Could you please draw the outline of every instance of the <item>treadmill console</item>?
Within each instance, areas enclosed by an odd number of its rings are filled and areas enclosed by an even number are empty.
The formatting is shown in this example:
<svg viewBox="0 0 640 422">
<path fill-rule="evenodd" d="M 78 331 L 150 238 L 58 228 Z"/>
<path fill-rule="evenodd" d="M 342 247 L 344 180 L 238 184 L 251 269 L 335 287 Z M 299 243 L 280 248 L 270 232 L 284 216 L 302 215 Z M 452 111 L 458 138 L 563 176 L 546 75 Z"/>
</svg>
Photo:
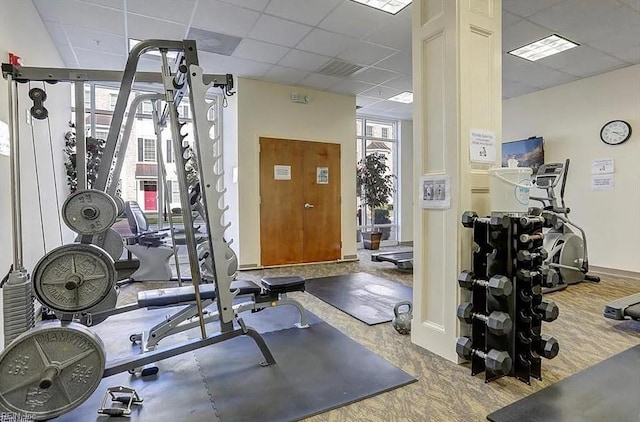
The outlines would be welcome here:
<svg viewBox="0 0 640 422">
<path fill-rule="evenodd" d="M 535 183 L 537 187 L 542 188 L 554 188 L 557 184 L 560 179 L 564 169 L 564 163 L 550 163 L 548 164 L 542 164 L 538 169 L 537 173 L 535 177 Z"/>
</svg>

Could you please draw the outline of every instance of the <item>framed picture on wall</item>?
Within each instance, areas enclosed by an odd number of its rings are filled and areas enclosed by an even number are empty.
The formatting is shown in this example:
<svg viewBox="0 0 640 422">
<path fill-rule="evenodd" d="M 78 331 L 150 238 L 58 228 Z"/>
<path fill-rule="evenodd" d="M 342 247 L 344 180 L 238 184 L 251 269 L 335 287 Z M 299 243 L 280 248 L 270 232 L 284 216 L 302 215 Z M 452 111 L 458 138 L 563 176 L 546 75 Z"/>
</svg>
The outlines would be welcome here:
<svg viewBox="0 0 640 422">
<path fill-rule="evenodd" d="M 530 138 L 502 143 L 502 167 L 507 167 L 509 158 L 518 160 L 518 167 L 531 167 L 535 176 L 540 165 L 544 164 L 544 141 L 542 137 L 532 137 Z"/>
</svg>

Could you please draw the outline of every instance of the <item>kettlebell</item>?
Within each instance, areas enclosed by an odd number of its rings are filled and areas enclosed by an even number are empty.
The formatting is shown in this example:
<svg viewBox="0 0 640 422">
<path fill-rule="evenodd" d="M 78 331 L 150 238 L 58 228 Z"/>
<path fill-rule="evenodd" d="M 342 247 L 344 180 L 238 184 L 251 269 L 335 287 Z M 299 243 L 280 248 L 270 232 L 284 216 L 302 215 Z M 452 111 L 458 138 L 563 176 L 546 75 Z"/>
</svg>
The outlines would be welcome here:
<svg viewBox="0 0 640 422">
<path fill-rule="evenodd" d="M 412 303 L 408 301 L 403 301 L 397 303 L 394 308 L 394 312 L 395 316 L 392 321 L 393 327 L 401 334 L 409 334 L 411 330 L 412 310 Z M 409 309 L 405 312 L 400 312 L 399 308 L 406 305 Z"/>
</svg>

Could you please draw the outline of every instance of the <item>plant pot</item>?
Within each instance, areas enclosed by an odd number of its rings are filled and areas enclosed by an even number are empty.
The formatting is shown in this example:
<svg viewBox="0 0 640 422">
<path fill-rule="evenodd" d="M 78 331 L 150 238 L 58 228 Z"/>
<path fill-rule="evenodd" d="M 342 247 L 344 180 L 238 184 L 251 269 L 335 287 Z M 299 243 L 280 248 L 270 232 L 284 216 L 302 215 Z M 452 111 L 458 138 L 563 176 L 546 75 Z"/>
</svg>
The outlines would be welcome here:
<svg viewBox="0 0 640 422">
<path fill-rule="evenodd" d="M 365 249 L 374 250 L 379 250 L 380 243 L 382 236 L 382 232 L 362 232 L 363 240 L 363 245 Z"/>
</svg>

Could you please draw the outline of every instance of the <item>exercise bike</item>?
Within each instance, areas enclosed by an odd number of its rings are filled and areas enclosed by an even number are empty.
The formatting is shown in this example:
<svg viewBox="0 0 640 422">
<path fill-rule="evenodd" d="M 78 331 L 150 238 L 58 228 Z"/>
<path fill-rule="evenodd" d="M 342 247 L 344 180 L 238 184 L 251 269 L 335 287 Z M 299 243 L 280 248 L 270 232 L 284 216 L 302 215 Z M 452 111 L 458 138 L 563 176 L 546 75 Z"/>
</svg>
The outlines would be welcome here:
<svg viewBox="0 0 640 422">
<path fill-rule="evenodd" d="M 556 278 L 557 284 L 550 283 L 543 289 L 543 293 L 548 293 L 565 289 L 569 285 L 585 281 L 600 282 L 600 277 L 588 274 L 589 270 L 587 239 L 584 230 L 569 219 L 570 208 L 565 206 L 564 195 L 570 160 L 568 159 L 563 163 L 551 163 L 541 165 L 533 180 L 534 186 L 546 192 L 546 197 L 539 197 L 531 196 L 530 200 L 542 202 L 542 208 L 530 208 L 530 214 L 544 216 L 546 229 L 543 234 L 543 247 L 549 254 L 544 264 L 550 269 L 555 269 L 560 276 Z M 561 181 L 560 198 L 556 197 L 555 189 Z"/>
</svg>

